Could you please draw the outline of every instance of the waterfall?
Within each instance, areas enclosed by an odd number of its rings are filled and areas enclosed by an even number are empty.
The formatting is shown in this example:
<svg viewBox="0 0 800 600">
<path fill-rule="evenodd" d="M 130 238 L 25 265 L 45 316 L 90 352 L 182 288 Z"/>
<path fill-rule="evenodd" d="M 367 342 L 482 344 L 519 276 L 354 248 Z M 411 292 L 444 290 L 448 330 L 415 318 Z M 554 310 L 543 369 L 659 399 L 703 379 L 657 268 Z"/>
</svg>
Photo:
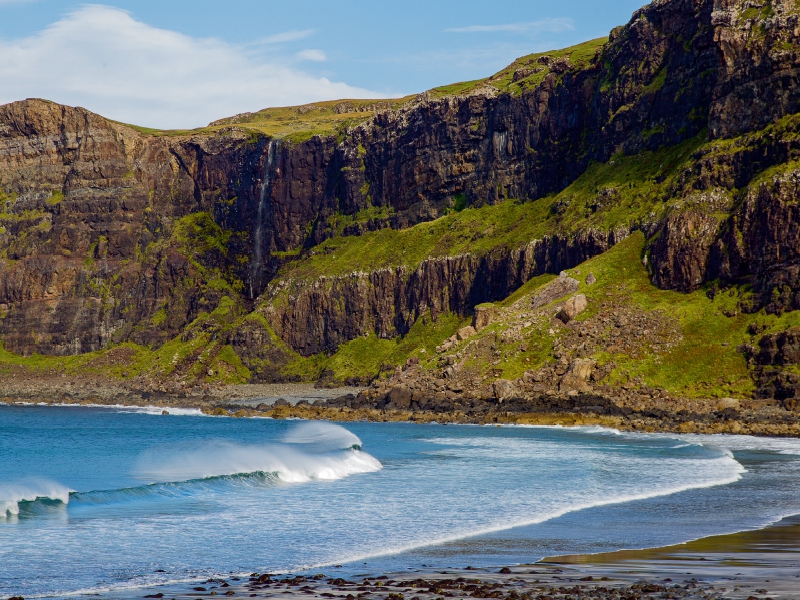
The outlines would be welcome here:
<svg viewBox="0 0 800 600">
<path fill-rule="evenodd" d="M 250 298 L 254 298 L 255 290 L 260 289 L 263 265 L 263 231 L 266 208 L 269 196 L 272 174 L 276 159 L 278 142 L 271 139 L 268 144 L 266 164 L 259 191 L 259 198 L 254 235 L 254 253 L 250 268 Z"/>
</svg>

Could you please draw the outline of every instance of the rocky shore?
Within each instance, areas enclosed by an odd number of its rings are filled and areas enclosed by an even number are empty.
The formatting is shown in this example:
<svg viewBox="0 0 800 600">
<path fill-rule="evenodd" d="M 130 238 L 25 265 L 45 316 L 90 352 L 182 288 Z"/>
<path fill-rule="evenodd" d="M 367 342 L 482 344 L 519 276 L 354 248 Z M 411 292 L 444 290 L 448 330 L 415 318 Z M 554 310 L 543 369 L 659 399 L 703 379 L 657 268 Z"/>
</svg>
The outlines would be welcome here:
<svg viewBox="0 0 800 600">
<path fill-rule="evenodd" d="M 43 378 L 29 381 L 3 381 L 0 401 L 9 404 L 76 404 L 123 405 L 161 408 L 167 412 L 172 408 L 194 408 L 215 416 L 289 418 L 348 422 L 352 421 L 487 424 L 531 424 L 573 426 L 596 425 L 627 431 L 717 434 L 718 433 L 800 437 L 800 423 L 794 413 L 785 409 L 779 400 L 722 400 L 676 399 L 666 404 L 655 398 L 605 396 L 599 393 L 559 394 L 497 400 L 438 394 L 420 396 L 401 386 L 391 386 L 383 382 L 365 389 L 357 388 L 318 389 L 311 384 L 258 384 L 208 388 L 188 393 L 175 393 L 137 389 L 122 384 L 97 380 L 81 381 Z"/>
</svg>

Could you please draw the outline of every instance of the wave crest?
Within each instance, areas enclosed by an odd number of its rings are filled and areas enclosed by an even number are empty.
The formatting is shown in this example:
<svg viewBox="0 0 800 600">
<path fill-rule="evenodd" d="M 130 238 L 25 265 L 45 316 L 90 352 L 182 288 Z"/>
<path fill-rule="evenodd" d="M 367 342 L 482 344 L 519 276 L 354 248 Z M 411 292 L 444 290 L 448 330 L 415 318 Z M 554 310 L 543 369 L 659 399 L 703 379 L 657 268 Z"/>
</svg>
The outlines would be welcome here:
<svg viewBox="0 0 800 600">
<path fill-rule="evenodd" d="M 336 480 L 350 475 L 377 471 L 382 468 L 381 463 L 369 454 L 360 450 L 361 440 L 343 427 L 328 423 L 301 423 L 282 438 L 282 443 L 262 445 L 244 445 L 221 441 L 204 443 L 201 448 L 170 453 L 148 453 L 140 460 L 136 473 L 139 478 L 160 482 L 176 482 L 227 476 L 264 473 L 273 474 L 281 481 L 287 483 L 301 483 L 313 480 Z"/>
<path fill-rule="evenodd" d="M 71 490 L 65 486 L 49 480 L 40 478 L 30 478 L 23 481 L 12 483 L 0 484 L 0 519 L 5 519 L 9 516 L 19 515 L 21 503 L 30 503 L 43 500 L 48 500 L 65 504 L 69 502 Z"/>
</svg>

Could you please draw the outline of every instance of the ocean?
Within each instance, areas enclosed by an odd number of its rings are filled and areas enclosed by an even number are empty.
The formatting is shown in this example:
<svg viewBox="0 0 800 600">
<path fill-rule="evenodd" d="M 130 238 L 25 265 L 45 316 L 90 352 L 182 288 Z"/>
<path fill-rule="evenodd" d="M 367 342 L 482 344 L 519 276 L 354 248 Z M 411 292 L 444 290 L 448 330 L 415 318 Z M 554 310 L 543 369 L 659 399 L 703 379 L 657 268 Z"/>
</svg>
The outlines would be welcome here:
<svg viewBox="0 0 800 600">
<path fill-rule="evenodd" d="M 341 574 L 344 578 L 404 570 L 499 566 L 533 562 L 546 556 L 660 546 L 711 535 L 761 527 L 800 511 L 800 440 L 628 433 L 594 427 L 579 428 L 378 423 L 338 423 L 209 417 L 192 410 L 171 410 L 168 416 L 155 409 L 0 405 L 0 597 L 74 597 L 84 594 L 138 596 L 151 587 L 254 572 Z"/>
</svg>

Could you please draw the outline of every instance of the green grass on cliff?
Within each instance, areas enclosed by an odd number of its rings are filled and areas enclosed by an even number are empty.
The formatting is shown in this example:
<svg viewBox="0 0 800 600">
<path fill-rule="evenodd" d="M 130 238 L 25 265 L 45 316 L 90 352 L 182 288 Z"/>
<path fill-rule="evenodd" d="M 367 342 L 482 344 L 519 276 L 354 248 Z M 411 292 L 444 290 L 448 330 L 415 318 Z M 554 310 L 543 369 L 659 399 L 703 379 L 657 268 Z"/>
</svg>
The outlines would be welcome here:
<svg viewBox="0 0 800 600">
<path fill-rule="evenodd" d="M 163 130 L 121 123 L 144 135 L 167 136 L 212 135 L 225 131 L 235 130 L 264 135 L 294 142 L 302 142 L 316 135 L 325 136 L 337 135 L 340 131 L 366 122 L 378 111 L 401 108 L 415 103 L 416 94 L 400 98 L 386 99 L 351 99 L 317 102 L 300 106 L 275 107 L 222 119 L 211 123 L 207 126 L 194 129 Z M 546 56 L 554 60 L 567 60 L 569 70 L 581 70 L 590 64 L 596 53 L 607 41 L 607 36 L 564 49 L 526 55 L 492 76 L 476 80 L 456 83 L 431 89 L 428 93 L 433 98 L 465 94 L 485 86 L 517 95 L 524 90 L 538 85 L 551 70 L 544 61 Z M 514 73 L 522 69 L 532 72 L 516 82 L 513 81 Z"/>
<path fill-rule="evenodd" d="M 521 57 L 486 81 L 491 85 L 501 91 L 519 95 L 525 90 L 539 85 L 551 71 L 546 62 L 548 58 L 552 61 L 566 61 L 570 71 L 581 71 L 591 64 L 598 52 L 608 42 L 608 37 L 606 36 L 563 49 L 537 53 Z M 516 82 L 513 81 L 515 71 L 524 76 Z M 531 74 L 524 75 L 527 71 Z"/>
<path fill-rule="evenodd" d="M 767 319 L 774 325 L 777 320 L 764 315 L 742 314 L 737 305 L 740 297 L 748 292 L 742 287 L 731 287 L 709 298 L 704 288 L 689 294 L 659 289 L 652 284 L 642 261 L 645 238 L 639 231 L 608 252 L 585 263 L 578 268 L 583 276 L 591 270 L 599 281 L 592 286 L 580 285 L 590 302 L 590 307 L 581 318 L 586 319 L 596 312 L 603 301 L 657 313 L 677 322 L 682 337 L 675 347 L 664 353 L 648 353 L 640 357 L 610 354 L 597 356 L 599 362 L 613 361 L 617 364 L 610 381 L 623 382 L 639 377 L 650 386 L 689 396 L 712 397 L 736 396 L 747 397 L 753 392 L 753 383 L 749 375 L 745 357 L 736 350 L 740 344 L 753 341 L 747 331 L 748 325 L 756 319 Z M 794 317 L 800 322 L 800 312 Z"/>
<path fill-rule="evenodd" d="M 589 66 L 599 50 L 609 41 L 607 36 L 562 49 L 536 53 L 520 57 L 511 64 L 490 77 L 433 88 L 429 93 L 434 99 L 452 95 L 466 94 L 484 87 L 493 88 L 499 92 L 517 95 L 540 84 L 552 70 L 549 65 L 553 62 L 565 61 L 567 69 L 571 71 L 580 71 Z M 517 82 L 513 80 L 517 72 Z"/>
<path fill-rule="evenodd" d="M 357 236 L 333 237 L 283 267 L 280 277 L 304 280 L 397 266 L 416 267 L 424 260 L 469 252 L 480 255 L 502 246 L 516 248 L 547 235 L 590 229 L 607 230 L 640 222 L 667 208 L 662 197 L 672 180 L 692 164 L 694 154 L 704 143 L 704 133 L 677 146 L 631 156 L 617 155 L 606 163 L 594 163 L 575 181 L 560 193 L 534 201 L 507 200 L 498 204 L 472 207 L 405 229 L 384 229 Z"/>
<path fill-rule="evenodd" d="M 616 365 L 609 378 L 612 383 L 641 382 L 655 388 L 690 397 L 749 397 L 754 389 L 745 358 L 736 348 L 742 344 L 757 344 L 757 339 L 748 332 L 750 323 L 758 323 L 766 327 L 765 333 L 782 330 L 800 324 L 800 310 L 778 316 L 760 312 L 753 314 L 743 314 L 737 304 L 750 293 L 747 287 L 733 286 L 708 294 L 710 286 L 689 294 L 660 289 L 652 284 L 642 261 L 645 239 L 639 231 L 609 250 L 567 272 L 581 282 L 580 291 L 589 299 L 589 307 L 578 319 L 587 320 L 601 311 L 601 305 L 655 314 L 674 323 L 680 334 L 676 344 L 665 352 L 646 352 L 638 356 L 600 352 L 593 357 L 601 364 L 612 362 Z M 526 352 L 518 352 L 518 342 L 499 346 L 504 359 L 498 366 L 500 376 L 512 379 L 519 376 L 525 370 L 556 359 L 552 354 L 553 341 L 547 332 L 534 327 L 529 330 Z M 532 285 L 513 294 L 514 301 L 524 298 L 534 291 Z M 503 325 L 498 323 L 481 335 L 494 335 L 503 330 Z M 585 285 L 585 278 L 590 271 L 598 278 L 593 286 Z M 510 299 L 497 305 L 509 306 Z"/>
<path fill-rule="evenodd" d="M 287 367 L 287 373 L 302 375 L 316 380 L 324 371 L 332 371 L 335 380 L 342 382 L 352 378 L 368 381 L 381 373 L 381 369 L 402 366 L 412 355 L 422 359 L 436 356 L 435 348 L 459 329 L 470 322 L 472 318 L 463 318 L 453 314 L 439 315 L 435 322 L 428 313 L 417 320 L 406 335 L 390 339 L 382 339 L 373 333 L 366 337 L 360 337 L 341 345 L 336 353 L 327 358 L 323 355 L 307 358 L 299 357 Z"/>
<path fill-rule="evenodd" d="M 597 314 L 603 302 L 608 307 L 620 307 L 638 314 L 653 314 L 672 323 L 678 333 L 674 346 L 667 351 L 643 353 L 637 356 L 600 352 L 593 356 L 600 364 L 615 363 L 608 381 L 620 385 L 629 383 L 646 385 L 689 397 L 749 397 L 754 389 L 745 358 L 737 349 L 740 344 L 758 342 L 747 330 L 751 322 L 765 325 L 767 333 L 800 324 L 800 310 L 777 316 L 764 313 L 742 314 L 737 303 L 750 292 L 746 287 L 733 286 L 709 295 L 707 288 L 688 294 L 659 289 L 651 283 L 642 259 L 645 240 L 641 232 L 636 232 L 610 250 L 568 271 L 581 282 L 579 291 L 589 298 L 589 307 L 578 319 L 585 320 Z M 425 368 L 437 368 L 436 346 L 469 321 L 453 315 L 441 315 L 436 323 L 419 320 L 407 336 L 385 341 L 373 335 L 348 342 L 330 357 L 298 358 L 291 368 L 293 373 L 304 373 L 310 378 L 326 369 L 332 371 L 335 379 L 375 376 L 383 367 L 400 366 L 411 356 L 419 356 Z M 552 350 L 559 333 L 549 333 L 549 324 L 533 323 L 523 330 L 524 344 L 518 340 L 504 341 L 503 332 L 519 324 L 518 319 L 512 315 L 496 321 L 472 340 L 489 338 L 498 351 L 497 360 L 468 359 L 465 368 L 485 372 L 490 380 L 496 377 L 515 379 L 525 371 L 556 360 Z M 552 280 L 553 275 L 543 275 L 528 282 L 503 301 L 495 303 L 499 310 L 508 309 L 516 302 L 525 302 L 542 286 Z M 598 281 L 592 286 L 584 284 L 588 272 L 594 273 Z"/>
<path fill-rule="evenodd" d="M 356 236 L 332 238 L 315 247 L 300 259 L 287 265 L 280 274 L 286 277 L 306 279 L 344 274 L 360 270 L 370 270 L 402 265 L 413 267 L 428 259 L 468 252 L 479 253 L 486 252 L 502 244 L 518 246 L 545 234 L 551 201 L 544 199 L 534 202 L 506 201 L 498 205 L 467 209 L 406 229 L 385 229 Z"/>
<path fill-rule="evenodd" d="M 212 135 L 225 131 L 235 130 L 264 135 L 294 142 L 302 142 L 316 135 L 325 136 L 335 135 L 344 128 L 356 126 L 367 121 L 379 110 L 396 109 L 413 100 L 414 95 L 398 99 L 340 100 L 318 102 L 306 105 L 269 108 L 253 113 L 247 113 L 215 121 L 207 126 L 190 130 L 162 130 L 125 124 L 144 135 L 165 136 Z"/>
</svg>

